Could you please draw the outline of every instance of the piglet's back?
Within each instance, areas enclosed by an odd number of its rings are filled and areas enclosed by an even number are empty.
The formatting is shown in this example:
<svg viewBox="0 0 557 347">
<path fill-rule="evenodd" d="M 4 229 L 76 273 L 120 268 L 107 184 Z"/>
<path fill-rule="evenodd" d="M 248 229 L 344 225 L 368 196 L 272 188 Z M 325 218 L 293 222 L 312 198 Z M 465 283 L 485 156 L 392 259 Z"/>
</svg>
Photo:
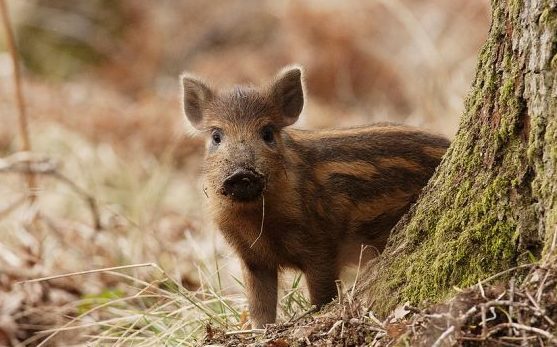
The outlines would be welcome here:
<svg viewBox="0 0 557 347">
<path fill-rule="evenodd" d="M 390 230 L 416 200 L 421 190 L 434 172 L 449 144 L 447 139 L 412 127 L 388 123 L 381 123 L 370 126 L 336 130 L 308 131 L 289 129 L 285 135 L 285 144 L 288 149 L 286 158 L 297 177 L 303 177 L 297 181 L 297 189 L 309 201 L 313 202 L 308 213 L 318 221 L 340 221 L 345 227 L 344 232 L 360 236 L 354 241 L 373 245 L 379 249 L 383 248 Z"/>
</svg>

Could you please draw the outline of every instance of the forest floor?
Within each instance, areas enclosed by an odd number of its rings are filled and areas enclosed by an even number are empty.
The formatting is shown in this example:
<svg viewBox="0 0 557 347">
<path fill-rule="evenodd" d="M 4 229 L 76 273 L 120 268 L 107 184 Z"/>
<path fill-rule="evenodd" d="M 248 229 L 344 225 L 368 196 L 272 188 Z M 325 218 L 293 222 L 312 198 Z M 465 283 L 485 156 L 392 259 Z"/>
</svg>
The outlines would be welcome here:
<svg viewBox="0 0 557 347">
<path fill-rule="evenodd" d="M 511 270 L 521 272 L 525 275 L 519 286 L 517 278 L 513 276 L 506 286 L 502 283 L 498 283 L 498 277 L 508 274 L 507 272 L 494 276 L 479 283 L 473 287 L 462 290 L 442 304 L 431 305 L 422 309 L 403 304 L 391 313 L 386 319 L 380 320 L 368 309 L 362 306 L 354 299 L 349 297 L 343 301 L 342 305 L 332 304 L 322 312 L 302 317 L 296 321 L 269 326 L 263 331 L 252 332 L 248 331 L 231 332 L 213 328 L 208 324 L 204 344 L 216 346 L 273 346 L 277 347 L 300 346 L 391 346 L 395 345 L 418 346 L 443 346 L 466 345 L 505 346 L 547 346 L 557 344 L 556 328 L 557 312 L 557 258 L 551 258 L 539 264 L 534 264 Z"/>
</svg>

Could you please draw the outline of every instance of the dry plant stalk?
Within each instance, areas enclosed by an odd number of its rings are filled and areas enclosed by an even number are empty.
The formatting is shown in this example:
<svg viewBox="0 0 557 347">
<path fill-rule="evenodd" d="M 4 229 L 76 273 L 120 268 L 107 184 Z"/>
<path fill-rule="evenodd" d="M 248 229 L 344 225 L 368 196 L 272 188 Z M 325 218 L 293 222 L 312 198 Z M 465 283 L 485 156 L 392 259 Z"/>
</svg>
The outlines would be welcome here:
<svg viewBox="0 0 557 347">
<path fill-rule="evenodd" d="M 97 232 L 103 228 L 101 222 L 98 205 L 95 197 L 83 189 L 70 179 L 59 172 L 57 163 L 47 158 L 35 158 L 28 152 L 14 154 L 6 158 L 0 158 L 0 174 L 9 172 L 27 175 L 31 175 L 35 177 L 38 175 L 51 176 L 67 186 L 86 201 L 90 209 L 93 221 L 94 228 Z M 0 212 L 0 218 L 9 213 L 20 205 L 22 201 L 18 200 L 1 211 Z"/>
<path fill-rule="evenodd" d="M 22 151 L 27 152 L 31 152 L 31 145 L 28 126 L 28 121 L 25 106 L 24 96 L 22 91 L 21 78 L 19 66 L 19 60 L 13 32 L 5 0 L 0 0 L 0 10 L 4 27 L 9 52 L 12 60 L 14 81 L 15 95 L 19 116 L 19 131 L 22 143 Z M 28 192 L 31 203 L 36 199 L 36 177 L 32 172 L 26 173 Z"/>
</svg>

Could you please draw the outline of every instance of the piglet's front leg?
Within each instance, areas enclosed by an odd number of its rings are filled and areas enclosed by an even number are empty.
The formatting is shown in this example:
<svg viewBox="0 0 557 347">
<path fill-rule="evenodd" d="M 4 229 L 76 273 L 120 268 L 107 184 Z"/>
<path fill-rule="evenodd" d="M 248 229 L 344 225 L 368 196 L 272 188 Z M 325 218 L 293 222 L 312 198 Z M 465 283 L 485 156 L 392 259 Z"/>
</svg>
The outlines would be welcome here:
<svg viewBox="0 0 557 347">
<path fill-rule="evenodd" d="M 250 264 L 244 263 L 243 268 L 244 282 L 247 294 L 252 324 L 254 328 L 262 328 L 267 324 L 274 323 L 276 318 L 277 294 L 277 268 L 268 268 Z"/>
</svg>

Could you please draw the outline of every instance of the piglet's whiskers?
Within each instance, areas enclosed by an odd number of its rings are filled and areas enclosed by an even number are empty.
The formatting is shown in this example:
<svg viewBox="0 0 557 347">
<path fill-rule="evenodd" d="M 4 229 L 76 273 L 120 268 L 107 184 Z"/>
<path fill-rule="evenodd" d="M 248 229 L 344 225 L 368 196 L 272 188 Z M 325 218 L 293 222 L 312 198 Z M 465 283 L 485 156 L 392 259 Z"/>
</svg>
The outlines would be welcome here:
<svg viewBox="0 0 557 347">
<path fill-rule="evenodd" d="M 250 246 L 250 249 L 254 246 L 261 236 L 262 236 L 264 223 L 265 211 L 265 198 L 263 194 L 262 197 L 262 214 L 261 223 L 260 232 L 256 239 L 254 241 Z"/>
</svg>

